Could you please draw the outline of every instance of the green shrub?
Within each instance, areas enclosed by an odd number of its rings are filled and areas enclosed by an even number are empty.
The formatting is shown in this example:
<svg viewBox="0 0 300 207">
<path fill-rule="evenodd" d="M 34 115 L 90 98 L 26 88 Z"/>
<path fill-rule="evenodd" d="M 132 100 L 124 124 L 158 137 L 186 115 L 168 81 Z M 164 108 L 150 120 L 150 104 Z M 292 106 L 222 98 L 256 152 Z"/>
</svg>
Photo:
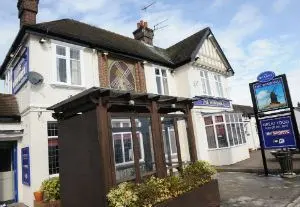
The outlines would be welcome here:
<svg viewBox="0 0 300 207">
<path fill-rule="evenodd" d="M 189 186 L 193 188 L 204 184 L 210 181 L 212 176 L 216 173 L 216 169 L 207 162 L 205 161 L 198 161 L 188 166 L 183 170 L 182 175 L 181 175 L 187 184 Z"/>
<path fill-rule="evenodd" d="M 204 161 L 199 161 L 187 167 L 183 171 L 181 175 L 177 176 L 170 176 L 166 178 L 160 178 L 152 177 L 144 182 L 136 185 L 132 183 L 123 183 L 119 184 L 116 188 L 112 189 L 107 196 L 109 203 L 110 207 L 131 207 L 135 206 L 144 207 L 151 207 L 156 204 L 178 196 L 210 181 L 212 177 L 217 171 L 208 163 Z"/>
<path fill-rule="evenodd" d="M 171 198 L 170 191 L 169 191 L 167 183 L 165 179 L 158 178 L 154 177 L 152 177 L 143 183 L 142 183 L 137 186 L 137 191 L 138 199 L 137 206 L 151 206 L 154 204 L 161 202 L 170 198 Z"/>
<path fill-rule="evenodd" d="M 109 202 L 109 206 L 114 207 L 136 207 L 137 205 L 137 197 L 136 186 L 132 183 L 125 182 L 120 184 L 115 188 L 111 190 L 107 196 Z"/>
<path fill-rule="evenodd" d="M 49 201 L 60 200 L 60 186 L 59 177 L 54 177 L 49 179 L 48 179 L 42 182 L 41 190 L 44 192 L 44 199 L 45 201 Z"/>
</svg>

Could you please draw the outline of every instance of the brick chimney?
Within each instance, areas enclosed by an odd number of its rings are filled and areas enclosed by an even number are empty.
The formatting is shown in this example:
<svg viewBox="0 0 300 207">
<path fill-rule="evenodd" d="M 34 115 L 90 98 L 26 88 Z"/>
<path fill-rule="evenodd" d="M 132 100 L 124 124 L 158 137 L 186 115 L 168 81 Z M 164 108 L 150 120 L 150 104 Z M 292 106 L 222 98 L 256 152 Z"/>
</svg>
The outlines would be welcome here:
<svg viewBox="0 0 300 207">
<path fill-rule="evenodd" d="M 39 0 L 18 0 L 17 7 L 19 12 L 18 16 L 20 20 L 20 28 L 24 25 L 31 25 L 36 24 L 36 16 L 38 12 L 38 8 Z"/>
<path fill-rule="evenodd" d="M 150 45 L 154 45 L 153 44 L 154 31 L 152 29 L 148 28 L 148 23 L 142 20 L 138 23 L 137 24 L 137 28 L 133 33 L 135 39 L 138 40 L 142 41 Z"/>
</svg>

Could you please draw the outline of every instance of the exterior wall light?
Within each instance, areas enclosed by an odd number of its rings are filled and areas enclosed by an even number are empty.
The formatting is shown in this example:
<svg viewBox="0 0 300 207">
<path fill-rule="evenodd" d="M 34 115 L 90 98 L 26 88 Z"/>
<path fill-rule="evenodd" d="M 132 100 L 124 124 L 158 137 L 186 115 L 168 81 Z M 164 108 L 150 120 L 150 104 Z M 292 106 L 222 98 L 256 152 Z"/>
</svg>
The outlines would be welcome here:
<svg viewBox="0 0 300 207">
<path fill-rule="evenodd" d="M 108 52 L 103 52 L 103 53 L 106 57 L 108 54 Z"/>
<path fill-rule="evenodd" d="M 44 38 L 42 38 L 38 41 L 42 44 L 44 44 L 46 41 L 46 39 Z"/>
<path fill-rule="evenodd" d="M 12 59 L 14 57 L 14 53 L 11 53 L 10 56 Z"/>
<path fill-rule="evenodd" d="M 176 104 L 171 104 L 171 108 L 175 108 L 176 106 Z"/>
<path fill-rule="evenodd" d="M 128 102 L 130 106 L 134 106 L 135 105 L 135 101 L 133 100 L 131 100 Z"/>
</svg>

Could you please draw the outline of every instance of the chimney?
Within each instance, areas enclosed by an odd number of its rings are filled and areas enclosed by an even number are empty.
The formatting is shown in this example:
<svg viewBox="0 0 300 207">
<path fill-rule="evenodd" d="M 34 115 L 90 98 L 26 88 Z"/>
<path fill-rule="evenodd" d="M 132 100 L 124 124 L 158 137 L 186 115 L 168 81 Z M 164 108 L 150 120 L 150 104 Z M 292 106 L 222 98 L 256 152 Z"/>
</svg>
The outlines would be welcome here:
<svg viewBox="0 0 300 207">
<path fill-rule="evenodd" d="M 18 0 L 17 7 L 19 12 L 18 16 L 20 20 L 20 28 L 24 25 L 31 25 L 36 24 L 36 16 L 38 12 L 38 8 L 39 0 Z"/>
<path fill-rule="evenodd" d="M 150 45 L 154 45 L 153 44 L 154 31 L 152 29 L 148 28 L 148 23 L 142 20 L 138 23 L 137 24 L 137 28 L 133 33 L 135 39 L 138 40 L 142 41 Z"/>
</svg>

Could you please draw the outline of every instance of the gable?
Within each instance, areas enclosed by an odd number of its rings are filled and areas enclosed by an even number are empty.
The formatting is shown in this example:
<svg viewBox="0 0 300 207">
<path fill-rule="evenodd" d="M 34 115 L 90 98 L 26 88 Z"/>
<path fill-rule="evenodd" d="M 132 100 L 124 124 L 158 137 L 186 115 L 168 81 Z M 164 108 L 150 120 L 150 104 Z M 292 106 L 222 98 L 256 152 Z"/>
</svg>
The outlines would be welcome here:
<svg viewBox="0 0 300 207">
<path fill-rule="evenodd" d="M 197 54 L 197 59 L 195 63 L 200 66 L 213 70 L 215 70 L 221 72 L 228 72 L 228 67 L 222 52 L 217 46 L 215 42 L 212 41 L 212 38 L 208 37 L 203 41 L 203 42 Z"/>
</svg>

